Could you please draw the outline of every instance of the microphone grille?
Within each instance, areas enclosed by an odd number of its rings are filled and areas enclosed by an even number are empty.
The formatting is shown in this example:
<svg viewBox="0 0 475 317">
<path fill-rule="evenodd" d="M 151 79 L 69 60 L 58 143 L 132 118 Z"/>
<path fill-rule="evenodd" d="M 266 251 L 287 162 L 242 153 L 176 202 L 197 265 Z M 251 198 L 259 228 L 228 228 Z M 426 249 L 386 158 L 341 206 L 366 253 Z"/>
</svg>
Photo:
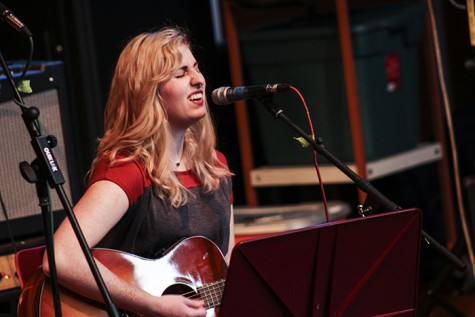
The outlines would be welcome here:
<svg viewBox="0 0 475 317">
<path fill-rule="evenodd" d="M 215 89 L 212 93 L 211 97 L 214 104 L 219 105 L 224 105 L 229 103 L 227 100 L 226 95 L 226 91 L 231 87 L 222 87 Z"/>
</svg>

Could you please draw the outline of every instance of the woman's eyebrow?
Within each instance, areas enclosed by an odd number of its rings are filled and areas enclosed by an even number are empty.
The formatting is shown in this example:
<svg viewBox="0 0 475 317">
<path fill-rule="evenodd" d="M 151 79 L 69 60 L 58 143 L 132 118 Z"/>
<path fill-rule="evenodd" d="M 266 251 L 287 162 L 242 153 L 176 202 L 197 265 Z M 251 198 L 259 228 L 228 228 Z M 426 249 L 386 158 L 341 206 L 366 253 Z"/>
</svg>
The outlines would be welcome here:
<svg viewBox="0 0 475 317">
<path fill-rule="evenodd" d="M 184 65 L 182 66 L 177 69 L 178 71 L 180 70 L 187 71 L 189 69 L 188 65 Z M 194 68 L 196 68 L 198 66 L 198 62 L 197 61 L 191 66 Z"/>
</svg>

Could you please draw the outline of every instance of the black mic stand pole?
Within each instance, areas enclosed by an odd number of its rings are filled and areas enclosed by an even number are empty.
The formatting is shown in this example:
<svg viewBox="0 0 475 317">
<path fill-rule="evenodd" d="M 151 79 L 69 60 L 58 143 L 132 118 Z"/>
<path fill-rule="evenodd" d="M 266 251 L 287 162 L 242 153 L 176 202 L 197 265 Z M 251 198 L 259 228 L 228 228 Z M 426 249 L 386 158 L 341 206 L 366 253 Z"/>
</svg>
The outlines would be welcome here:
<svg viewBox="0 0 475 317">
<path fill-rule="evenodd" d="M 317 142 L 286 116 L 281 108 L 273 102 L 272 96 L 267 96 L 260 98 L 254 98 L 259 102 L 273 115 L 275 119 L 280 119 L 307 141 L 317 153 L 323 156 L 347 176 L 355 183 L 357 187 L 367 194 L 366 200 L 362 206 L 358 206 L 359 212 L 362 217 L 377 211 L 380 206 L 387 211 L 401 210 L 401 207 L 387 198 L 366 180 L 360 177 L 352 170 L 323 146 L 322 142 Z M 438 254 L 444 257 L 449 261 L 460 271 L 466 270 L 466 264 L 462 261 L 422 230 L 422 236 L 427 244 L 433 248 Z"/>
<path fill-rule="evenodd" d="M 46 136 L 42 135 L 37 122 L 40 114 L 38 109 L 34 107 L 25 108 L 23 100 L 14 82 L 11 73 L 0 51 L 0 62 L 10 85 L 14 93 L 16 102 L 21 103 L 22 117 L 31 138 L 31 144 L 37 157 L 31 164 L 24 162 L 20 162 L 20 170 L 23 177 L 30 183 L 35 183 L 42 214 L 48 258 L 50 270 L 50 275 L 54 304 L 55 316 L 61 316 L 61 308 L 59 294 L 59 287 L 55 262 L 54 258 L 53 231 L 50 214 L 52 209 L 49 202 L 48 187 L 48 183 L 51 188 L 55 188 L 69 219 L 99 288 L 104 299 L 109 316 L 120 316 L 119 311 L 113 303 L 106 287 L 104 283 L 85 239 L 73 212 L 71 204 L 62 186 L 65 181 L 59 166 L 55 158 L 51 149 L 56 146 L 57 142 L 56 138 L 52 135 Z"/>
</svg>

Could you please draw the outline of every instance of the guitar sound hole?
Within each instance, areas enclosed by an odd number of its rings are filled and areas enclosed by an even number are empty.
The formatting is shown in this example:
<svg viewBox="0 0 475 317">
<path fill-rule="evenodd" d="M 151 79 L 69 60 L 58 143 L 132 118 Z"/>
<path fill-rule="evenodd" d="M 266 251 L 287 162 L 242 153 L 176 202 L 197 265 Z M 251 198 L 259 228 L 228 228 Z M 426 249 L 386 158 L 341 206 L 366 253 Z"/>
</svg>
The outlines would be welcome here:
<svg viewBox="0 0 475 317">
<path fill-rule="evenodd" d="M 168 294 L 168 295 L 172 294 L 179 295 L 183 295 L 186 297 L 193 297 L 198 294 L 189 286 L 185 284 L 172 284 L 174 285 L 170 285 L 168 288 L 167 287 L 163 293 L 164 295 Z"/>
</svg>

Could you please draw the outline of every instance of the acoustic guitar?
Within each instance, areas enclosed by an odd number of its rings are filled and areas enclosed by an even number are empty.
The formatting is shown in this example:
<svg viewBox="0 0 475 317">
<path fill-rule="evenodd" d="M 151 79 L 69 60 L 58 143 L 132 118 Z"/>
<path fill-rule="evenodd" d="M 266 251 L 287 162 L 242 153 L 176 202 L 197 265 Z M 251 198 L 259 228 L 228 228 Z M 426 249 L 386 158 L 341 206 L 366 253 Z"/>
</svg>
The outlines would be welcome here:
<svg viewBox="0 0 475 317">
<path fill-rule="evenodd" d="M 127 253 L 109 249 L 96 249 L 92 251 L 94 257 L 117 275 L 129 283 L 133 283 L 145 291 L 156 296 L 168 294 L 179 294 L 191 298 L 200 298 L 204 300 L 207 311 L 207 316 L 216 316 L 219 312 L 219 307 L 225 282 L 227 266 L 222 254 L 213 242 L 203 237 L 190 237 L 180 241 L 173 246 L 159 259 L 148 259 Z M 54 304 L 50 282 L 39 267 L 32 275 L 26 283 L 20 296 L 18 307 L 18 317 L 31 317 L 35 316 L 48 317 L 54 317 Z M 60 296 L 62 315 L 67 317 L 96 316 L 108 316 L 105 305 L 74 293 L 65 288 L 60 287 Z M 137 316 L 132 312 L 122 311 L 122 316 Z"/>
</svg>

